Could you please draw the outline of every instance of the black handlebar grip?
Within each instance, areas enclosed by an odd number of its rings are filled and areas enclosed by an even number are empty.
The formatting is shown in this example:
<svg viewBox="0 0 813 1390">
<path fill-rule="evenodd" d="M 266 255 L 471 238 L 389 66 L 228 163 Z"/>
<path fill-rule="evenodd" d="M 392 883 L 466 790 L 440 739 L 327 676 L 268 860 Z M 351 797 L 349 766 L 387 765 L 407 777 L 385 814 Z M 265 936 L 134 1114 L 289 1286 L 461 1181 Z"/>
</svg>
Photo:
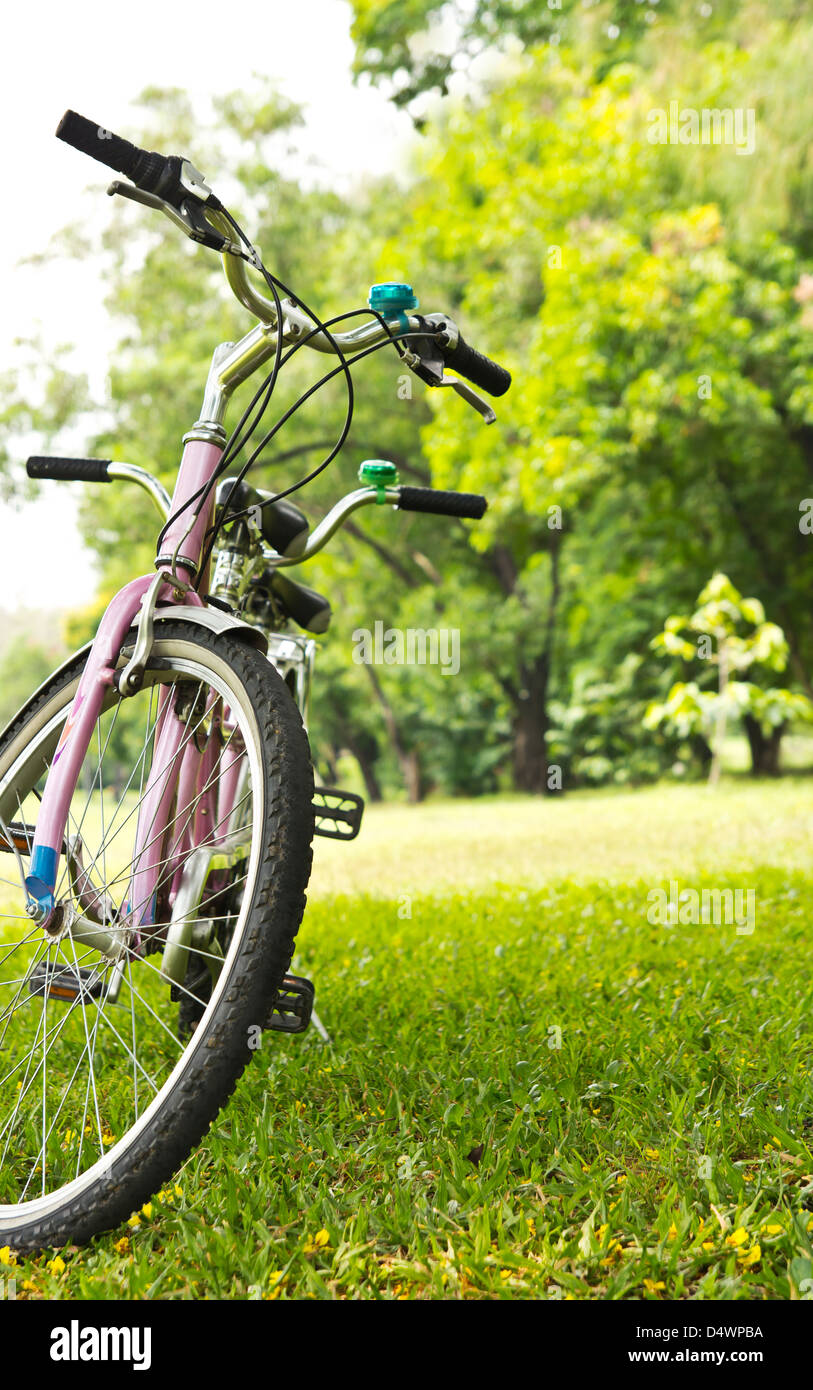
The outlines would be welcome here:
<svg viewBox="0 0 813 1390">
<path fill-rule="evenodd" d="M 56 136 L 76 149 L 94 158 L 112 169 L 125 175 L 138 187 L 149 192 L 155 191 L 167 167 L 168 158 L 158 153 L 144 150 L 73 111 L 68 109 L 63 116 L 56 130 Z"/>
<path fill-rule="evenodd" d="M 487 509 L 487 499 L 481 495 L 403 486 L 401 486 L 398 507 L 405 510 L 480 520 Z"/>
<path fill-rule="evenodd" d="M 38 479 L 50 479 L 62 481 L 111 482 L 108 472 L 111 460 L 57 458 L 38 456 L 32 456 L 27 460 L 26 469 L 28 477 Z"/>
<path fill-rule="evenodd" d="M 468 380 L 496 398 L 506 393 L 511 384 L 511 375 L 507 370 L 470 346 L 460 336 L 456 347 L 452 350 L 446 348 L 442 349 L 443 357 L 447 365 L 457 371 Z"/>
</svg>

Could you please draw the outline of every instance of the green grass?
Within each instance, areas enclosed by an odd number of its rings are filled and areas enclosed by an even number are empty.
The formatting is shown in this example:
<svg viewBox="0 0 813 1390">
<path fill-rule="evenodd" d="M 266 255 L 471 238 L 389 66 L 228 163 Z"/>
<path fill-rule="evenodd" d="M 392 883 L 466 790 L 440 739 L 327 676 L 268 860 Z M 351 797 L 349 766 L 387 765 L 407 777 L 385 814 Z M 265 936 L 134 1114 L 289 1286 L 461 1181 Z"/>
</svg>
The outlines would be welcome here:
<svg viewBox="0 0 813 1390">
<path fill-rule="evenodd" d="M 316 980 L 318 1007 L 333 1039 L 265 1037 L 230 1107 L 172 1185 L 130 1225 L 87 1246 L 20 1261 L 14 1270 L 18 1297 L 437 1298 L 798 1298 L 813 1274 L 813 1183 L 810 1020 L 812 783 L 790 779 L 762 787 L 730 782 L 712 796 L 704 787 L 663 788 L 535 802 L 518 798 L 374 809 L 357 845 L 321 843 L 296 967 Z M 755 931 L 738 936 L 733 925 L 658 927 L 647 922 L 647 892 L 674 877 L 684 887 L 755 888 Z"/>
</svg>

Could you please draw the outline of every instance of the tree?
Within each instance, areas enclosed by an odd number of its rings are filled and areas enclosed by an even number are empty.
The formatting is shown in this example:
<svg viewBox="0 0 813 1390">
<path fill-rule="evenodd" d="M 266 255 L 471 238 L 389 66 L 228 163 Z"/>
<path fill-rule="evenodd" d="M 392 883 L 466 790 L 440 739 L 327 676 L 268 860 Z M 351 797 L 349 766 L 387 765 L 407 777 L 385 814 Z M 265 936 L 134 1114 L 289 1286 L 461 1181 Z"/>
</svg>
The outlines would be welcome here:
<svg viewBox="0 0 813 1390">
<path fill-rule="evenodd" d="M 704 661 L 716 671 L 716 689 L 702 688 L 698 681 L 674 683 L 665 702 L 652 702 L 643 721 L 648 729 L 663 727 L 683 737 L 700 732 L 713 749 L 708 780 L 713 787 L 719 780 L 723 747 L 729 720 L 738 715 L 762 733 L 763 745 L 751 737 L 753 774 L 778 771 L 778 753 L 782 732 L 791 720 L 813 720 L 813 701 L 785 689 L 767 689 L 735 677 L 755 666 L 774 673 L 786 669 L 789 648 L 780 627 L 766 621 L 763 605 L 755 598 L 743 598 L 725 574 L 715 574 L 700 594 L 696 611 L 689 617 L 671 615 L 652 643 L 654 649 L 688 663 Z M 759 757 L 758 749 L 769 750 L 770 757 Z M 691 639 L 683 635 L 685 629 L 698 636 Z"/>
<path fill-rule="evenodd" d="M 678 48 L 712 51 L 722 40 L 746 49 L 780 21 L 803 28 L 806 11 L 804 0 L 716 0 L 715 5 L 687 7 L 681 0 L 578 0 L 474 0 L 474 4 L 452 0 L 351 0 L 354 18 L 351 32 L 356 46 L 355 71 L 386 87 L 395 103 L 412 111 L 420 127 L 427 94 L 446 96 L 453 79 L 470 73 L 480 60 L 487 72 L 498 55 L 549 45 L 554 50 L 577 53 L 579 62 L 588 64 L 599 81 L 615 66 L 633 61 L 650 71 Z"/>
<path fill-rule="evenodd" d="M 774 231 L 741 241 L 714 204 L 671 208 L 674 169 L 646 139 L 646 116 L 654 101 L 640 72 L 617 66 L 598 83 L 543 50 L 517 62 L 509 85 L 494 87 L 481 105 L 450 103 L 423 146 L 407 242 L 468 333 L 515 371 L 515 386 L 499 407 L 501 430 L 481 431 L 462 407 L 437 409 L 424 433 L 424 448 L 438 483 L 487 493 L 491 509 L 471 540 L 496 573 L 504 596 L 490 628 L 506 626 L 510 640 L 489 654 L 513 709 L 516 748 L 522 748 L 521 727 L 531 730 L 537 750 L 531 784 L 543 791 L 550 699 L 569 701 L 569 673 L 590 655 L 608 681 L 634 645 L 641 651 L 664 599 L 676 608 L 690 601 L 711 561 L 764 595 L 786 632 L 795 679 L 809 689 L 813 655 L 813 629 L 804 595 L 813 585 L 813 555 L 796 523 L 809 472 L 805 422 L 813 416 L 809 337 L 797 297 L 806 262 Z M 777 458 L 783 461 L 781 486 L 774 485 Z"/>
<path fill-rule="evenodd" d="M 416 150 L 408 194 L 389 179 L 374 180 L 349 203 L 325 192 L 307 193 L 273 173 L 275 142 L 286 139 L 297 114 L 262 91 L 219 103 L 217 138 L 202 129 L 179 93 L 151 93 L 138 140 L 189 148 L 208 169 L 238 168 L 234 196 L 272 265 L 324 312 L 361 302 L 370 279 L 411 279 L 425 309 L 449 309 L 469 339 L 514 370 L 514 389 L 498 404 L 499 426 L 488 430 L 449 392 L 403 391 L 403 366 L 389 351 L 359 370 L 358 413 L 343 458 L 304 495 L 315 520 L 350 485 L 365 455 L 394 458 L 406 480 L 486 493 L 490 511 L 478 527 L 365 512 L 306 576 L 338 597 L 332 644 L 349 656 L 352 630 L 373 620 L 459 625 L 468 661 L 455 683 L 396 668 L 335 671 L 336 719 L 314 710 L 313 739 L 333 764 L 344 747 L 381 789 L 489 787 L 510 773 L 516 786 L 539 793 L 551 789 L 550 760 L 575 780 L 655 775 L 670 749 L 647 741 L 639 715 L 668 690 L 647 645 L 664 612 L 685 612 L 711 569 L 729 573 L 742 593 L 758 593 L 786 636 L 793 683 L 813 695 L 813 548 L 798 515 L 813 473 L 813 383 L 809 294 L 813 180 L 804 151 L 813 25 L 790 4 L 713 7 L 711 21 L 683 23 L 685 6 L 618 4 L 558 7 L 525 0 L 509 6 L 461 6 L 458 21 L 486 49 L 499 40 L 489 9 L 527 44 L 537 22 L 560 44 L 505 52 L 488 79 L 434 113 Z M 172 473 L 182 433 L 197 411 L 200 379 L 213 342 L 242 331 L 241 315 L 219 290 L 215 264 L 138 210 L 121 208 L 106 240 L 123 343 L 112 382 L 111 425 L 88 445 Z M 724 149 L 650 144 L 647 114 L 671 101 L 718 106 L 749 104 L 752 88 L 759 111 L 759 164 Z M 153 559 L 136 537 L 153 533 L 148 508 L 124 489 L 88 495 L 85 524 L 110 587 Z M 341 427 L 343 399 L 336 383 L 254 469 L 260 485 L 288 484 L 304 471 Z M 387 65 L 402 41 L 412 81 L 418 35 L 437 5 L 368 2 L 356 8 Z M 292 394 L 308 379 L 304 352 L 286 375 Z M 763 733 L 766 716 L 746 726 L 755 748 Z M 455 736 L 443 746 L 444 707 Z M 144 263 L 130 274 L 134 245 Z"/>
<path fill-rule="evenodd" d="M 14 643 L 7 648 L 0 661 L 0 728 L 4 728 L 11 718 L 34 691 L 48 676 L 54 668 L 55 655 L 53 646 L 44 646 L 29 640 Z"/>
</svg>

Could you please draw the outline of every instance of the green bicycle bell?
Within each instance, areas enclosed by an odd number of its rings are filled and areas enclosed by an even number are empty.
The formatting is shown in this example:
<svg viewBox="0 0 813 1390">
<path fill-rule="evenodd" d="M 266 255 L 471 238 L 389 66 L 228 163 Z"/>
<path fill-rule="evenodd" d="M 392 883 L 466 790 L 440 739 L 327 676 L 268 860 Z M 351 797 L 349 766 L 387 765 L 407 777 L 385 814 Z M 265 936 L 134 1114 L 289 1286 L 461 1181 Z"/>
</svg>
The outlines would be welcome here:
<svg viewBox="0 0 813 1390">
<path fill-rule="evenodd" d="M 383 460 L 366 460 L 359 466 L 358 477 L 362 485 L 374 487 L 377 493 L 376 504 L 384 504 L 388 501 L 385 488 L 397 485 L 398 481 L 398 470 L 394 463 Z"/>
<path fill-rule="evenodd" d="M 380 314 L 386 319 L 391 319 L 399 315 L 401 331 L 408 331 L 406 312 L 418 308 L 418 301 L 410 284 L 398 282 L 381 282 L 371 286 L 368 298 L 369 307 Z"/>
</svg>

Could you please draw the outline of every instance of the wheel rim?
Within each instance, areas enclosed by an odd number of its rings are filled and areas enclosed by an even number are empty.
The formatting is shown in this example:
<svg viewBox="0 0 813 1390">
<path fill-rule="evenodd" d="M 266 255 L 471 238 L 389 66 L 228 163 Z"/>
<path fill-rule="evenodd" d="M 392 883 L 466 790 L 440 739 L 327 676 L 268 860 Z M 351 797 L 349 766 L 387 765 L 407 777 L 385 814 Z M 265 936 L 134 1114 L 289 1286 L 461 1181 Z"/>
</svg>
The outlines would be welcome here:
<svg viewBox="0 0 813 1390">
<path fill-rule="evenodd" d="M 210 766 L 183 805 L 177 799 L 171 813 L 172 836 L 162 844 L 157 917 L 135 954 L 132 941 L 114 964 L 74 928 L 52 943 L 25 916 L 12 856 L 0 854 L 0 1222 L 38 1219 L 111 1170 L 153 1117 L 193 1058 L 226 984 L 249 918 L 260 852 L 262 761 L 256 722 L 247 697 L 224 662 L 207 651 L 205 664 L 187 643 L 155 644 L 163 669 L 147 672 L 141 694 L 123 702 L 112 694 L 97 726 L 72 804 L 67 833 L 81 845 L 81 870 L 64 855 L 56 894 L 87 921 L 89 900 L 100 928 L 110 929 L 109 905 L 122 909 L 132 872 L 132 850 L 155 734 L 159 690 L 170 689 L 174 698 L 189 683 L 207 691 L 208 713 L 193 709 L 184 728 L 182 749 L 195 740 L 211 753 Z M 229 757 L 238 754 L 244 767 L 239 814 L 228 828 L 246 849 L 228 873 L 220 868 L 205 875 L 201 905 L 192 915 L 188 960 L 215 972 L 209 999 L 199 984 L 187 989 L 188 977 L 172 988 L 160 973 L 165 937 L 191 858 L 172 841 L 210 798 Z M 27 747 L 14 750 L 0 777 L 0 812 L 23 830 L 22 867 L 48 762 L 70 705 L 74 680 L 41 721 Z M 179 1037 L 178 1016 L 183 1005 L 201 1019 L 195 1031 Z M 215 731 L 212 700 L 228 714 L 221 731 Z M 118 995 L 109 987 L 116 973 Z"/>
</svg>

